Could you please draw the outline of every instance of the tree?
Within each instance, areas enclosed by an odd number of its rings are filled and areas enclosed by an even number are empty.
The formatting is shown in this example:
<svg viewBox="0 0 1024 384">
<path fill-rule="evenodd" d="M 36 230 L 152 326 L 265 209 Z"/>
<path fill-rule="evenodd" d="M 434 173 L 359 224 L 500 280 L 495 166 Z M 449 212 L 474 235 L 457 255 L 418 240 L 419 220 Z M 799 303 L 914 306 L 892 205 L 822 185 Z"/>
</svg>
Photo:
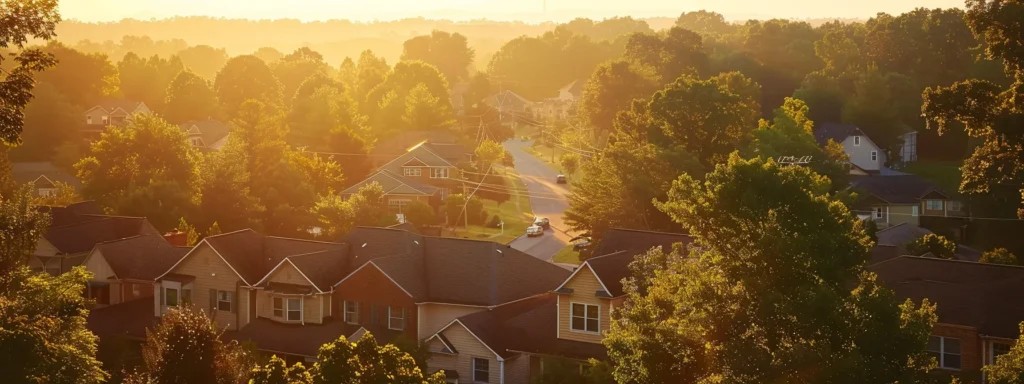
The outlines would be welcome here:
<svg viewBox="0 0 1024 384">
<path fill-rule="evenodd" d="M 465 195 L 461 194 L 450 194 L 444 199 L 443 206 L 443 211 L 445 214 L 446 225 L 451 228 L 456 227 L 460 220 L 464 222 L 463 217 L 467 204 L 467 199 Z M 464 225 L 468 225 L 466 222 Z"/>
<path fill-rule="evenodd" d="M 275 48 L 271 47 L 261 47 L 254 52 L 253 55 L 262 60 L 269 66 L 274 64 L 283 58 L 284 54 Z"/>
<path fill-rule="evenodd" d="M 403 207 L 403 212 L 406 222 L 419 226 L 431 226 L 436 225 L 438 221 L 435 209 L 426 203 L 418 200 L 415 200 Z"/>
<path fill-rule="evenodd" d="M 599 64 L 619 56 L 621 52 L 621 45 L 617 45 L 610 41 L 595 41 L 590 37 L 574 33 L 567 28 L 561 27 L 537 37 L 522 36 L 508 41 L 493 56 L 487 67 L 488 74 L 493 78 L 500 78 L 508 89 L 530 100 L 541 100 L 545 98 L 557 96 L 558 89 L 574 81 L 588 77 Z"/>
<path fill-rule="evenodd" d="M 1018 340 L 1013 345 L 1008 353 L 997 357 L 994 363 L 986 366 L 982 368 L 988 383 L 995 384 L 1016 384 L 1024 382 L 1024 344 Z M 1024 323 L 1019 324 L 1020 334 L 1024 336 Z"/>
<path fill-rule="evenodd" d="M 260 230 L 263 221 L 259 220 L 266 209 L 252 193 L 251 187 L 252 183 L 251 176 L 244 163 L 237 161 L 238 154 L 223 150 L 208 153 L 200 165 L 200 200 L 196 210 L 199 214 L 197 223 L 201 228 L 208 225 L 217 225 L 219 230 L 221 226 L 228 231 L 232 231 L 249 228 Z"/>
<path fill-rule="evenodd" d="M 944 259 L 955 259 L 956 248 L 956 244 L 942 236 L 931 234 L 927 234 L 906 245 L 906 250 L 913 255 L 918 256 L 922 256 L 930 253 L 932 257 Z"/>
<path fill-rule="evenodd" d="M 998 248 L 984 253 L 978 262 L 985 263 L 1010 265 L 1019 265 L 1018 259 L 1015 255 L 1011 253 L 1005 248 Z"/>
<path fill-rule="evenodd" d="M 166 91 L 171 83 L 182 71 L 184 67 L 180 59 L 176 56 L 169 59 L 163 59 L 155 55 L 147 59 L 142 58 L 135 54 L 130 52 L 118 64 L 118 73 L 120 81 L 120 89 L 126 99 L 143 102 L 152 109 L 160 114 L 165 112 Z"/>
<path fill-rule="evenodd" d="M 354 344 L 342 337 L 321 347 L 312 370 L 313 383 L 354 383 L 377 384 L 393 383 L 400 384 L 445 384 L 445 378 L 442 371 L 429 376 L 418 367 L 414 358 L 393 345 L 378 345 L 371 333 L 367 332 Z"/>
<path fill-rule="evenodd" d="M 41 196 L 33 200 L 33 205 L 40 206 L 67 206 L 79 202 L 83 200 L 72 185 L 57 180 L 54 184 L 56 191 L 46 196 Z"/>
<path fill-rule="evenodd" d="M 647 73 L 654 73 L 658 84 L 669 84 L 681 76 L 700 76 L 708 71 L 709 61 L 703 47 L 702 36 L 692 31 L 674 26 L 663 36 L 635 33 L 628 39 L 623 56 L 630 63 L 637 66 Z"/>
<path fill-rule="evenodd" d="M 176 230 L 185 234 L 186 240 L 186 246 L 194 246 L 199 240 L 199 234 L 196 230 L 195 227 L 187 222 L 183 216 L 178 222 Z"/>
<path fill-rule="evenodd" d="M 579 35 L 585 35 L 596 41 L 616 41 L 619 37 L 637 33 L 652 33 L 654 32 L 646 21 L 627 16 L 625 17 L 614 17 L 595 22 L 593 20 L 585 18 L 577 18 L 559 27 L 567 30 Z"/>
<path fill-rule="evenodd" d="M 312 377 L 305 367 L 300 363 L 296 363 L 289 368 L 285 361 L 273 355 L 267 363 L 254 369 L 249 384 L 312 384 Z"/>
<path fill-rule="evenodd" d="M 370 50 L 365 50 L 360 55 L 358 61 L 353 98 L 357 101 L 363 114 L 369 115 L 376 107 L 379 100 L 367 100 L 371 91 L 386 80 L 391 70 L 385 59 L 377 56 Z"/>
<path fill-rule="evenodd" d="M 0 260 L 0 366 L 7 380 L 13 383 L 102 383 L 108 377 L 96 359 L 96 337 L 86 329 L 89 304 L 82 294 L 83 288 L 92 277 L 83 267 L 76 267 L 69 272 L 56 276 L 34 272 L 28 268 L 27 262 L 49 225 L 50 219 L 31 205 L 29 189 L 24 188 L 17 192 L 0 197 Z"/>
<path fill-rule="evenodd" d="M 707 35 L 729 35 L 736 31 L 738 27 L 725 21 L 724 16 L 718 13 L 701 10 L 698 11 L 684 12 L 676 20 L 675 25 L 695 32 Z"/>
<path fill-rule="evenodd" d="M 371 169 L 369 162 L 359 155 L 367 155 L 369 145 L 367 141 L 369 134 L 366 117 L 360 113 L 357 104 L 344 89 L 343 85 L 319 73 L 307 79 L 296 93 L 289 116 L 289 143 L 315 151 L 338 153 L 346 160 L 341 166 L 342 171 L 351 180 L 363 179 Z"/>
<path fill-rule="evenodd" d="M 760 156 L 766 159 L 777 158 L 785 156 L 810 157 L 810 168 L 816 172 L 830 178 L 833 192 L 848 188 L 848 158 L 841 145 L 830 141 L 823 149 L 813 136 L 813 122 L 808 119 L 809 110 L 806 104 L 799 99 L 787 98 L 783 106 L 775 111 L 775 118 L 771 124 L 762 119 L 758 128 L 752 132 L 754 138 L 748 150 L 751 156 Z"/>
<path fill-rule="evenodd" d="M 295 95 L 296 91 L 302 83 L 315 74 L 322 73 L 328 71 L 329 67 L 324 60 L 321 54 L 307 47 L 302 47 L 276 61 L 271 67 L 274 75 L 280 82 L 281 86 L 281 91 L 285 101 L 290 102 Z"/>
<path fill-rule="evenodd" d="M 466 37 L 458 33 L 452 33 L 436 30 L 429 35 L 416 36 L 404 42 L 401 60 L 421 60 L 438 68 L 450 84 L 454 84 L 463 80 L 469 80 L 468 69 L 474 58 L 476 52 L 469 47 Z"/>
<path fill-rule="evenodd" d="M 58 152 L 59 147 L 64 144 L 81 140 L 79 126 L 81 119 L 81 109 L 73 105 L 49 83 L 39 83 L 33 91 L 34 97 L 24 110 L 24 129 L 21 136 L 22 144 L 12 149 L 11 158 L 21 161 L 51 161 Z"/>
<path fill-rule="evenodd" d="M 570 176 L 574 174 L 578 168 L 580 160 L 579 155 L 571 153 L 569 154 L 563 154 L 560 159 L 560 163 L 566 174 Z"/>
<path fill-rule="evenodd" d="M 200 156 L 197 150 L 189 144 L 184 133 L 177 127 L 154 115 L 139 115 L 128 121 L 128 125 L 110 127 L 101 134 L 99 141 L 92 143 L 88 156 L 74 165 L 83 184 L 83 197 L 93 200 L 121 215 L 147 217 L 157 228 L 166 229 L 171 228 L 178 218 L 185 216 L 195 202 Z"/>
<path fill-rule="evenodd" d="M 339 190 L 346 186 L 345 182 L 346 178 L 343 173 L 342 166 L 331 157 L 323 156 L 313 153 L 308 153 L 301 151 L 293 151 L 291 154 L 291 162 L 294 166 L 312 186 L 314 192 L 318 194 L 324 194 Z"/>
<path fill-rule="evenodd" d="M 760 159 L 744 160 L 735 154 L 700 181 L 686 174 L 675 180 L 666 200 L 656 204 L 694 236 L 693 247 L 675 246 L 671 251 L 655 248 L 632 263 L 633 277 L 625 281 L 626 302 L 613 313 L 611 330 L 604 339 L 617 381 L 637 383 L 694 382 L 852 383 L 873 382 L 919 382 L 934 364 L 924 350 L 936 317 L 933 306 L 925 300 L 919 308 L 909 301 L 899 305 L 892 292 L 880 286 L 872 273 L 865 272 L 862 264 L 871 247 L 856 217 L 828 193 L 829 182 L 805 168 L 780 165 Z"/>
<path fill-rule="evenodd" d="M 249 100 L 254 100 L 262 103 L 268 108 L 276 109 L 282 107 L 282 99 L 281 86 L 271 70 L 262 60 L 250 55 L 233 57 L 217 74 L 214 86 L 220 105 L 221 111 L 230 119 L 238 118 L 243 103 Z"/>
<path fill-rule="evenodd" d="M 207 45 L 199 45 L 189 47 L 177 53 L 184 66 L 208 81 L 212 82 L 228 61 L 228 56 L 226 50 L 222 48 L 218 49 Z"/>
<path fill-rule="evenodd" d="M 180 124 L 189 121 L 210 119 L 219 117 L 217 97 L 210 85 L 210 82 L 189 70 L 179 72 L 168 86 L 165 93 L 165 103 L 164 116 L 170 123 Z"/>
<path fill-rule="evenodd" d="M 148 382 L 163 383 L 216 383 L 231 384 L 244 382 L 252 367 L 248 366 L 244 351 L 234 341 L 226 344 L 222 342 L 215 324 L 200 310 L 191 306 L 173 308 L 162 316 L 160 322 L 154 327 L 146 331 L 146 340 L 142 348 L 146 371 L 143 375 Z"/>
<path fill-rule="evenodd" d="M 22 130 L 24 108 L 32 98 L 32 90 L 35 84 L 33 78 L 35 74 L 55 64 L 54 58 L 37 49 L 23 49 L 30 38 L 49 40 L 55 36 L 55 26 L 61 19 L 56 1 L 32 1 L 23 3 L 18 6 L 5 7 L 0 12 L 0 50 L 6 51 L 11 46 L 22 52 L 16 55 L 12 53 L 9 57 L 18 65 L 11 68 L 5 65 L 5 71 L 0 74 L 0 114 L 0 144 L 13 144 L 19 142 L 18 138 Z M 3 65 L 4 57 L 0 57 L 0 65 Z"/>
<path fill-rule="evenodd" d="M 872 68 L 855 81 L 855 93 L 847 102 L 843 109 L 843 119 L 858 126 L 874 142 L 885 151 L 890 162 L 898 160 L 902 143 L 902 135 L 910 130 L 909 119 L 915 118 L 919 113 L 920 95 L 916 94 L 917 87 L 913 86 L 909 77 L 892 73 L 884 75 Z M 905 90 L 905 94 L 913 93 L 908 101 L 900 97 L 900 90 Z M 911 109 L 913 113 L 907 113 L 905 109 Z"/>
<path fill-rule="evenodd" d="M 205 232 L 205 237 L 213 236 L 222 234 L 223 232 L 220 227 L 218 223 L 219 222 L 214 222 L 209 229 Z"/>
<path fill-rule="evenodd" d="M 319 199 L 311 209 L 317 220 L 328 237 L 335 237 L 346 233 L 356 226 L 367 226 L 382 227 L 394 224 L 396 216 L 389 211 L 383 188 L 379 183 L 374 182 L 361 186 L 358 192 L 347 199 L 332 191 L 324 195 L 320 195 Z"/>
<path fill-rule="evenodd" d="M 877 243 L 878 239 L 877 237 L 878 227 L 877 223 L 869 218 L 864 220 L 863 221 L 863 226 L 865 233 L 869 238 L 872 242 Z"/>
<path fill-rule="evenodd" d="M 41 50 L 46 54 L 53 56 L 58 64 L 39 73 L 34 77 L 37 82 L 49 84 L 66 97 L 70 103 L 84 109 L 91 108 L 99 100 L 106 96 L 116 95 L 118 88 L 117 68 L 103 54 L 88 54 L 80 52 L 55 41 L 51 41 Z"/>
<path fill-rule="evenodd" d="M 446 106 L 451 104 L 449 102 L 431 94 L 426 85 L 421 83 L 409 91 L 406 101 L 405 112 L 402 117 L 406 130 L 431 130 L 446 129 L 452 126 L 455 122 L 452 117 L 451 109 Z"/>
<path fill-rule="evenodd" d="M 479 169 L 482 171 L 491 164 L 499 163 L 504 158 L 505 150 L 501 145 L 494 141 L 490 140 L 485 140 L 480 143 L 474 151 L 475 156 L 480 160 L 480 164 L 484 166 Z"/>
<path fill-rule="evenodd" d="M 628 62 L 624 61 L 616 61 L 602 64 L 595 70 L 585 85 L 578 110 L 579 117 L 595 130 L 595 134 L 611 133 L 614 118 L 620 111 L 627 110 L 634 99 L 645 97 L 650 94 L 656 89 L 655 80 L 650 77 L 654 75 L 642 72 Z"/>
</svg>

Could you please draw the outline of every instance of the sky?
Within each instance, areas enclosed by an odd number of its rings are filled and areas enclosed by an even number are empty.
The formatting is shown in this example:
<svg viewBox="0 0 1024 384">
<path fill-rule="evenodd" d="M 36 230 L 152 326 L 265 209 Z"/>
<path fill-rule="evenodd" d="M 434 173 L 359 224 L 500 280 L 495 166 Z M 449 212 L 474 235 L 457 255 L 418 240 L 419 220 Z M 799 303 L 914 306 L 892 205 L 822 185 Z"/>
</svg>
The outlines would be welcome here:
<svg viewBox="0 0 1024 384">
<path fill-rule="evenodd" d="M 552 21 L 563 22 L 576 17 L 604 18 L 614 16 L 657 17 L 677 17 L 681 12 L 703 9 L 719 12 L 731 19 L 766 18 L 868 18 L 879 12 L 900 13 L 919 7 L 934 8 L 963 7 L 964 0 L 776 0 L 772 1 L 756 0 L 60 0 L 60 7 L 63 18 L 91 22 L 114 21 L 126 18 L 145 19 L 181 16 L 207 16 L 232 18 L 270 19 L 289 18 L 307 21 L 334 19 L 347 19 L 357 21 L 390 20 L 417 16 L 458 20 L 485 18 L 496 20 L 521 20 L 529 22 Z"/>
</svg>

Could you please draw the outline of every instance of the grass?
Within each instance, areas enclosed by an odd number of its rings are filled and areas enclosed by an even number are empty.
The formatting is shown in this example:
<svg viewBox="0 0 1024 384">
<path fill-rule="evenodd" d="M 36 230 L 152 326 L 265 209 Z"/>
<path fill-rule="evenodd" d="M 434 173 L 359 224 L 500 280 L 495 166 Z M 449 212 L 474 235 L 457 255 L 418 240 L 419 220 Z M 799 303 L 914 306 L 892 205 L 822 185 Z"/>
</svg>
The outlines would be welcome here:
<svg viewBox="0 0 1024 384">
<path fill-rule="evenodd" d="M 529 197 L 524 194 L 510 194 L 509 200 L 499 204 L 494 200 L 481 199 L 485 213 L 490 217 L 497 215 L 504 223 L 504 232 L 500 228 L 496 228 L 479 225 L 471 225 L 467 228 L 457 228 L 454 233 L 446 231 L 444 235 L 454 237 L 462 237 L 474 239 L 490 240 L 505 244 L 509 243 L 525 233 L 526 228 L 531 225 L 534 219 Z M 495 166 L 494 172 L 505 175 L 507 186 L 517 190 L 525 190 L 526 186 L 519 177 L 513 168 Z"/>
<path fill-rule="evenodd" d="M 581 264 L 581 260 L 579 258 L 579 252 L 573 250 L 573 244 L 569 244 L 554 255 L 552 261 L 555 263 L 561 263 L 574 264 L 578 265 Z"/>
<path fill-rule="evenodd" d="M 951 192 L 958 192 L 962 178 L 962 174 L 959 168 L 962 164 L 959 162 L 928 162 L 920 161 L 907 164 L 901 171 L 913 174 L 930 181 Z"/>
</svg>

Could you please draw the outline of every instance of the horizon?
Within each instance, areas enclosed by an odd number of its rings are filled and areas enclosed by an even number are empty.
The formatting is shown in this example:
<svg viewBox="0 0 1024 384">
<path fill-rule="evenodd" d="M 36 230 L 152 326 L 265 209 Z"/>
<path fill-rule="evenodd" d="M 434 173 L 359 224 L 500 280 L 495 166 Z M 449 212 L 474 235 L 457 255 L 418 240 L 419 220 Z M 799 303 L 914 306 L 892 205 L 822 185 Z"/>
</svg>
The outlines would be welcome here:
<svg viewBox="0 0 1024 384">
<path fill-rule="evenodd" d="M 414 18 L 437 20 L 465 21 L 482 20 L 532 23 L 565 22 L 581 17 L 598 20 L 612 17 L 657 18 L 661 17 L 676 18 L 680 13 L 702 9 L 720 13 L 730 20 L 783 18 L 788 19 L 867 19 L 881 12 L 897 14 L 921 7 L 930 8 L 963 8 L 963 2 L 956 0 L 929 0 L 924 4 L 916 2 L 890 2 L 875 0 L 854 3 L 837 1 L 788 0 L 768 3 L 745 0 L 717 2 L 698 0 L 675 5 L 663 0 L 639 0 L 629 3 L 629 8 L 624 8 L 621 2 L 606 0 L 532 0 L 518 4 L 501 3 L 494 0 L 445 0 L 426 2 L 411 0 L 381 0 L 371 3 L 357 3 L 351 0 L 293 0 L 288 8 L 282 10 L 279 2 L 268 0 L 136 0 L 76 0 L 62 2 L 59 7 L 64 20 L 91 23 L 117 22 L 126 19 L 146 21 L 185 17 L 202 17 L 261 20 L 292 19 L 308 22 L 336 20 L 347 20 L 355 22 L 383 22 Z"/>
</svg>

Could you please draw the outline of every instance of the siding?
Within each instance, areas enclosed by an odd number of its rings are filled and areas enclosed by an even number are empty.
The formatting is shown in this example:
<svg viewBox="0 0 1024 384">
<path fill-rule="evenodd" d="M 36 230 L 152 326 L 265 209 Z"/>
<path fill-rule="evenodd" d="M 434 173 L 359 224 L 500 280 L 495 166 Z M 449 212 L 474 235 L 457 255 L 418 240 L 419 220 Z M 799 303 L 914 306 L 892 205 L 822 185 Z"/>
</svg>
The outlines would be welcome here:
<svg viewBox="0 0 1024 384">
<path fill-rule="evenodd" d="M 122 281 L 120 285 L 121 287 L 120 302 L 126 302 L 143 298 L 151 297 L 154 295 L 153 286 L 151 283 L 134 282 L 128 282 Z M 135 293 L 136 286 L 138 289 L 138 294 Z M 115 292 L 111 292 L 112 297 Z M 113 283 L 110 287 L 114 287 Z"/>
<path fill-rule="evenodd" d="M 257 296 L 257 316 L 273 320 L 284 323 L 312 323 L 317 324 L 322 323 L 322 318 L 320 314 L 321 296 L 328 296 L 319 294 L 313 295 L 300 296 L 290 295 L 279 295 L 262 291 L 258 291 Z M 287 312 L 287 299 L 302 298 L 302 320 L 298 321 L 290 321 L 286 320 Z M 282 315 L 282 317 L 275 317 L 273 311 L 273 297 L 279 297 L 285 300 Z M 324 307 L 326 311 L 329 296 L 324 298 Z"/>
<path fill-rule="evenodd" d="M 422 304 L 418 306 L 419 314 L 419 322 L 418 333 L 423 339 L 428 338 L 436 333 L 442 328 L 458 317 L 485 310 L 487 308 L 439 304 Z"/>
<path fill-rule="evenodd" d="M 489 374 L 489 383 L 500 383 L 500 368 L 497 356 L 488 349 L 485 345 L 480 342 L 464 327 L 460 323 L 456 323 L 442 332 L 445 336 L 453 345 L 458 352 L 456 359 L 456 365 L 455 369 L 459 372 L 460 382 L 472 383 L 472 358 L 482 358 L 488 360 Z M 428 361 L 428 365 L 433 371 L 432 361 Z"/>
<path fill-rule="evenodd" d="M 55 256 L 59 253 L 59 250 L 43 238 L 40 238 L 37 243 L 37 245 L 33 255 L 40 256 L 50 257 Z"/>
<path fill-rule="evenodd" d="M 91 124 L 98 127 L 102 127 L 103 121 L 102 120 L 103 116 L 107 116 L 107 112 L 101 108 L 97 108 L 90 111 L 83 117 L 83 121 L 89 121 L 89 117 L 91 117 Z"/>
<path fill-rule="evenodd" d="M 508 359 L 505 363 L 505 384 L 529 384 L 531 377 L 531 356 L 522 354 Z"/>
<path fill-rule="evenodd" d="M 241 280 L 222 258 L 206 243 L 201 243 L 174 268 L 171 273 L 183 274 L 196 277 L 193 283 L 192 299 L 196 306 L 210 314 L 210 289 L 235 292 L 233 305 L 237 305 L 239 293 L 238 285 L 242 284 Z M 226 327 L 230 330 L 238 330 L 238 314 L 224 311 L 213 310 L 213 318 L 219 327 Z M 245 308 L 238 308 L 238 313 L 244 313 Z"/>
<path fill-rule="evenodd" d="M 457 371 L 458 361 L 458 355 L 451 355 L 443 353 L 431 353 L 428 362 L 428 371 L 433 372 L 439 370 L 453 370 Z M 444 350 L 444 345 L 439 339 L 435 338 L 430 341 L 427 346 L 430 351 Z"/>
<path fill-rule="evenodd" d="M 849 136 L 842 143 L 844 150 L 849 156 L 850 162 L 865 170 L 875 171 L 880 170 L 885 162 L 885 156 L 882 150 L 875 145 L 867 136 L 861 136 L 859 147 L 854 145 L 854 136 Z M 878 155 L 877 160 L 872 161 L 870 155 L 871 151 L 877 151 Z"/>
<path fill-rule="evenodd" d="M 270 282 L 285 283 L 290 284 L 308 286 L 313 286 L 290 262 L 284 262 L 265 281 Z"/>
<path fill-rule="evenodd" d="M 920 220 L 920 216 L 913 216 L 913 209 L 914 205 L 889 205 L 889 221 L 890 227 L 904 223 L 910 223 L 914 225 L 919 225 Z"/>
<path fill-rule="evenodd" d="M 91 281 L 106 282 L 109 278 L 114 276 L 114 272 L 105 259 L 100 251 L 96 248 L 88 258 L 84 264 L 85 269 L 93 274 Z"/>
<path fill-rule="evenodd" d="M 596 292 L 604 289 L 588 266 L 585 270 L 581 270 L 564 286 L 573 289 L 573 294 L 558 296 L 558 316 L 559 338 L 584 342 L 599 343 L 603 339 L 602 335 L 571 330 L 571 316 L 570 307 L 572 302 L 594 305 L 599 305 L 599 328 L 602 333 L 610 329 L 610 318 L 609 314 L 610 300 L 597 298 Z"/>
<path fill-rule="evenodd" d="M 335 288 L 333 295 L 334 305 L 338 308 L 339 318 L 343 319 L 343 300 L 358 303 L 359 307 L 359 323 L 365 325 L 371 324 L 372 320 L 371 308 L 375 305 L 377 309 L 378 325 L 388 327 L 388 307 L 405 308 L 405 327 L 402 335 L 411 340 L 420 340 L 431 335 L 419 336 L 417 326 L 418 312 L 417 307 L 413 299 L 378 269 L 369 263 L 350 276 Z"/>
</svg>

